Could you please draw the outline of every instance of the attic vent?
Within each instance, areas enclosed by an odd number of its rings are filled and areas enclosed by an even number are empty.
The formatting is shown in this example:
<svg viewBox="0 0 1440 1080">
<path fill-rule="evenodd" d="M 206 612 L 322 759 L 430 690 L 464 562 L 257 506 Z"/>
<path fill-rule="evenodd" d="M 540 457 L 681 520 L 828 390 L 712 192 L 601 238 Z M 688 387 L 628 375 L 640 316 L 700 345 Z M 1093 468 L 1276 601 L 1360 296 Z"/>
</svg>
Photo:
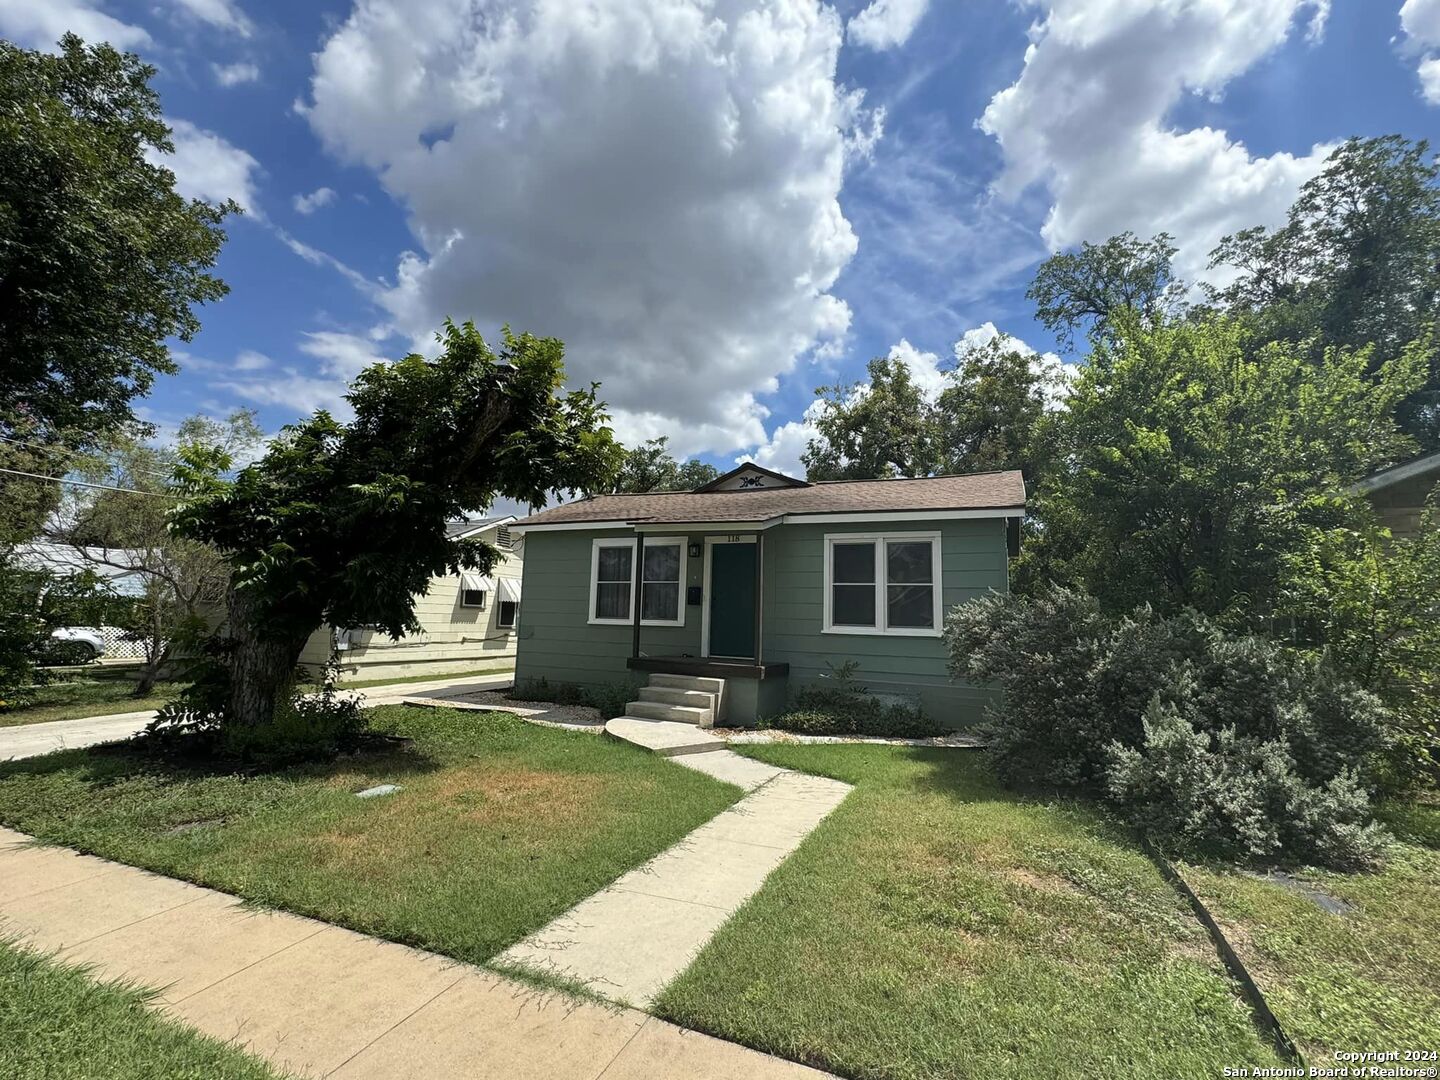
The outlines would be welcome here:
<svg viewBox="0 0 1440 1080">
<path fill-rule="evenodd" d="M 509 528 L 506 526 L 500 526 L 497 531 L 497 546 L 503 550 L 511 550 L 513 546 L 513 542 Z"/>
</svg>

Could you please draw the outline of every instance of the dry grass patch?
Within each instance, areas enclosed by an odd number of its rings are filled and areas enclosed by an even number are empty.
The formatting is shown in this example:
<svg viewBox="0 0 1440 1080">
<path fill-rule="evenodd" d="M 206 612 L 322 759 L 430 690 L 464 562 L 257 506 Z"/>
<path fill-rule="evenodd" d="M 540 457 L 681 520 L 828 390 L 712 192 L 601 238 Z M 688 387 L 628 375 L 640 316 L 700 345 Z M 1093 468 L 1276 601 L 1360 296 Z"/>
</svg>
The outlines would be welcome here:
<svg viewBox="0 0 1440 1080">
<path fill-rule="evenodd" d="M 739 798 L 738 789 L 624 744 L 592 735 L 531 726 L 509 715 L 389 706 L 369 711 L 376 729 L 410 738 L 405 746 L 320 767 L 298 767 L 256 776 L 177 769 L 124 751 L 72 751 L 0 766 L 0 823 L 97 854 L 205 884 L 266 904 L 475 962 L 484 961 L 680 838 Z M 355 792 L 387 782 L 401 786 L 396 794 L 360 800 Z"/>
</svg>

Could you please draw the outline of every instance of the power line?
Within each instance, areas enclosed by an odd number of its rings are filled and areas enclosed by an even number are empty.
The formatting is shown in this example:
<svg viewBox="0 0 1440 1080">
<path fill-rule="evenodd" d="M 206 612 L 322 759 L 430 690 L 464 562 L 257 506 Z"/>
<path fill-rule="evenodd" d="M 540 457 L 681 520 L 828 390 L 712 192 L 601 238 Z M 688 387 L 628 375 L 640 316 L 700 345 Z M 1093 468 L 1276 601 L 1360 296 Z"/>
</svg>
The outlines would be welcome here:
<svg viewBox="0 0 1440 1080">
<path fill-rule="evenodd" d="M 77 457 L 95 460 L 102 460 L 104 455 L 92 455 L 79 451 L 0 436 L 0 441 L 17 446 L 64 459 Z M 167 482 L 173 478 L 170 474 L 141 466 L 131 468 L 134 472 L 144 474 Z"/>
<path fill-rule="evenodd" d="M 162 493 L 143 491 L 68 479 L 64 477 L 51 476 L 0 467 L 0 473 L 64 484 L 90 489 L 111 491 L 134 494 L 164 499 L 177 502 L 182 500 Z"/>
</svg>

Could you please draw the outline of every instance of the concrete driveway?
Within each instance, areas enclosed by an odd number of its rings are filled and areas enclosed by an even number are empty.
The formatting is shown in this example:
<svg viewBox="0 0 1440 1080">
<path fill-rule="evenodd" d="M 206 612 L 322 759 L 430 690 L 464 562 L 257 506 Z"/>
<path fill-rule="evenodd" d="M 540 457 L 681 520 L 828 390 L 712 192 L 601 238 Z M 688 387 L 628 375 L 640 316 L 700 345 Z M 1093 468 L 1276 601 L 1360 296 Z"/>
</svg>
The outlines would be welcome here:
<svg viewBox="0 0 1440 1080">
<path fill-rule="evenodd" d="M 105 742 L 127 739 L 140 732 L 156 715 L 154 710 L 0 728 L 0 760 L 11 760 L 41 755 L 62 749 L 83 747 Z M 406 697 L 421 693 L 434 699 L 508 686 L 513 682 L 513 672 L 498 672 L 490 675 L 442 678 L 427 682 L 370 687 L 357 692 L 367 706 L 396 704 Z"/>
</svg>

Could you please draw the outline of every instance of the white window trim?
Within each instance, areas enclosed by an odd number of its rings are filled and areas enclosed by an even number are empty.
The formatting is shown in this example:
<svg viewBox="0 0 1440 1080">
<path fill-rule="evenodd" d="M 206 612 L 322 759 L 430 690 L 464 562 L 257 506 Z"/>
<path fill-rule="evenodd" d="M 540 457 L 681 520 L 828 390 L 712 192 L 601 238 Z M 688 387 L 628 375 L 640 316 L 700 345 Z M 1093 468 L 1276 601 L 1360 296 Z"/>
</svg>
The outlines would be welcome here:
<svg viewBox="0 0 1440 1080">
<path fill-rule="evenodd" d="M 503 601 L 497 600 L 495 606 L 496 628 L 502 630 L 515 630 L 518 624 L 519 602 Z M 501 613 L 505 603 L 513 603 L 514 607 L 514 619 L 509 623 L 505 623 L 501 621 Z"/>
<path fill-rule="evenodd" d="M 472 610 L 483 611 L 488 609 L 488 590 L 482 590 L 467 589 L 462 585 L 460 592 L 460 607 L 467 610 Z M 465 598 L 466 592 L 480 592 L 482 599 L 479 604 L 468 603 Z"/>
<path fill-rule="evenodd" d="M 825 534 L 823 556 L 824 560 L 823 633 L 840 635 L 918 637 L 942 637 L 943 587 L 943 570 L 941 562 L 941 534 L 937 532 L 885 532 L 881 533 L 843 533 Z M 883 545 L 888 541 L 914 542 L 929 540 L 932 547 L 932 572 L 933 628 L 890 627 L 886 625 L 888 608 L 886 591 L 888 564 Z M 833 563 L 832 550 L 835 543 L 871 542 L 876 546 L 876 627 L 837 626 L 832 623 L 833 581 Z"/>
<path fill-rule="evenodd" d="M 587 623 L 591 625 L 610 625 L 633 626 L 634 606 L 637 601 L 635 590 L 636 575 L 644 570 L 633 556 L 636 543 L 634 537 L 595 538 L 592 542 L 592 558 L 587 616 Z M 602 547 L 626 547 L 632 550 L 631 575 L 629 585 L 631 616 L 623 619 L 599 618 L 595 616 L 598 585 L 598 572 L 599 554 Z M 641 619 L 641 625 L 647 627 L 681 627 L 685 626 L 688 543 L 688 537 L 674 536 L 654 537 L 646 536 L 645 547 L 669 544 L 678 545 L 680 554 L 677 605 L 677 618 L 672 620 Z"/>
</svg>

